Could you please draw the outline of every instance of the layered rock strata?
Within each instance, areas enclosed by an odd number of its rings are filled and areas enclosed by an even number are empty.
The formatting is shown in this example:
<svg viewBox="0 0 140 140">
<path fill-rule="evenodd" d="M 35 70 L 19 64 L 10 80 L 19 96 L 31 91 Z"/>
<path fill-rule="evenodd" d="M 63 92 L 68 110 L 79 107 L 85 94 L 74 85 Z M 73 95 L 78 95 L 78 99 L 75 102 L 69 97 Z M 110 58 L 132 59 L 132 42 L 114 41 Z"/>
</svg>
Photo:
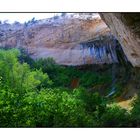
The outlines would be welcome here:
<svg viewBox="0 0 140 140">
<path fill-rule="evenodd" d="M 34 20 L 28 22 L 24 24 L 17 23 L 11 24 L 0 24 L 0 47 L 14 48 L 13 47 L 21 48 L 21 47 L 26 49 L 32 58 L 36 59 L 41 58 L 53 57 L 58 64 L 67 65 L 72 65 L 95 64 L 114 63 L 118 62 L 116 54 L 116 44 L 112 43 L 115 39 L 111 36 L 110 30 L 100 17 L 96 14 L 84 14 L 82 15 L 78 14 L 74 14 L 72 17 L 64 16 L 54 17 L 49 19 L 39 20 L 38 21 Z M 110 40 L 106 40 L 107 37 Z"/>
</svg>

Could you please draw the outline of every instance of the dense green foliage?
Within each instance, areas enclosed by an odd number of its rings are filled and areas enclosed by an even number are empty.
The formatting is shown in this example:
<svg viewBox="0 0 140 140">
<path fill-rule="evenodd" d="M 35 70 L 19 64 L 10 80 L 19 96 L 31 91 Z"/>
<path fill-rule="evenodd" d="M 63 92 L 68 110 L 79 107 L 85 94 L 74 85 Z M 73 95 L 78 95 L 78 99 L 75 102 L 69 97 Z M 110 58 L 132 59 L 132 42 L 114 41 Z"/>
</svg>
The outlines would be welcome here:
<svg viewBox="0 0 140 140">
<path fill-rule="evenodd" d="M 111 80 L 111 76 L 108 70 L 105 72 L 100 72 L 88 70 L 82 70 L 71 67 L 58 66 L 52 58 L 45 59 L 41 59 L 34 61 L 27 55 L 15 49 L 9 50 L 0 50 L 0 117 L 0 127 L 123 127 L 140 126 L 140 112 L 139 114 L 140 102 L 138 98 L 134 103 L 134 107 L 131 112 L 121 108 L 114 104 L 110 106 L 110 100 L 104 96 L 101 96 L 101 92 L 106 95 L 110 88 Z M 75 88 L 71 88 L 71 81 L 75 78 L 79 79 L 79 85 Z"/>
</svg>

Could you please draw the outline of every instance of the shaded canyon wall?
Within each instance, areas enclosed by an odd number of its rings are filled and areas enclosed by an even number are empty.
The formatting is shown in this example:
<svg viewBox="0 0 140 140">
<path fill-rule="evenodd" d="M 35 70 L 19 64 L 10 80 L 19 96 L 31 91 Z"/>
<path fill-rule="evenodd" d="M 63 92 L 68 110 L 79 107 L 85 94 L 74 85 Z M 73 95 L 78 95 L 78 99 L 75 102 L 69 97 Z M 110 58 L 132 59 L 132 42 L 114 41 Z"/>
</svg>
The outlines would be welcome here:
<svg viewBox="0 0 140 140">
<path fill-rule="evenodd" d="M 125 54 L 133 66 L 140 67 L 140 13 L 100 13 L 101 17 L 105 22 L 108 26 L 113 34 L 119 41 L 121 44 Z"/>
</svg>

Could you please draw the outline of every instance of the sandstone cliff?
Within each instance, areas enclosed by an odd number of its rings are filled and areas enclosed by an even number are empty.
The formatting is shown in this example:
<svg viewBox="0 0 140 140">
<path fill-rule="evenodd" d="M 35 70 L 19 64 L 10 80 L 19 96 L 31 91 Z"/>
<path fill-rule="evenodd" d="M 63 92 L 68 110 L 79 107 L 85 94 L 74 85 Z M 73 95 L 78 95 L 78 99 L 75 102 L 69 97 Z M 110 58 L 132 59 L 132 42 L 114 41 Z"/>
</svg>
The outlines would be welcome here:
<svg viewBox="0 0 140 140">
<path fill-rule="evenodd" d="M 33 59 L 42 58 L 53 57 L 57 63 L 65 65 L 73 65 L 92 64 L 109 63 L 118 62 L 117 57 L 115 52 L 116 48 L 115 44 L 111 45 L 109 42 L 114 39 L 111 38 L 110 30 L 100 17 L 96 14 L 75 14 L 70 17 L 64 16 L 56 17 L 48 19 L 33 21 L 23 24 L 18 23 L 10 24 L 0 24 L 0 46 L 5 47 L 22 47 L 26 49 Z M 110 38 L 110 40 L 106 42 L 106 38 Z"/>
<path fill-rule="evenodd" d="M 140 67 L 140 14 L 138 13 L 100 13 L 100 14 L 102 18 L 106 23 L 107 24 L 114 35 L 118 39 L 121 44 L 124 51 L 128 59 L 134 67 L 135 66 Z"/>
</svg>

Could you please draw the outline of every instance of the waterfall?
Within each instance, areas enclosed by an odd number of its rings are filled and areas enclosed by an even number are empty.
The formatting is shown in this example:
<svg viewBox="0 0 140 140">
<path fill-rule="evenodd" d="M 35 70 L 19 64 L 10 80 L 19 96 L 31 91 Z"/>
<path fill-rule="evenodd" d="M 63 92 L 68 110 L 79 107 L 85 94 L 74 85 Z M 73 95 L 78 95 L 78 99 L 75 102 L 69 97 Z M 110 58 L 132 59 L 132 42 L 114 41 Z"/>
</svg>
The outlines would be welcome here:
<svg viewBox="0 0 140 140">
<path fill-rule="evenodd" d="M 128 64 L 128 61 L 121 47 L 121 46 L 117 40 L 112 36 L 105 38 L 101 38 L 94 40 L 86 42 L 81 43 L 82 54 L 84 65 L 85 63 L 85 55 L 84 50 L 87 49 L 88 49 L 89 55 L 90 55 L 92 64 L 112 64 L 111 70 L 112 80 L 111 89 L 107 96 L 105 97 L 109 97 L 116 93 L 116 84 L 117 68 L 118 62 L 121 66 L 124 63 Z"/>
<path fill-rule="evenodd" d="M 113 95 L 114 93 L 115 95 L 116 89 L 115 85 L 116 83 L 116 69 L 117 71 L 116 67 L 116 63 L 113 63 L 112 66 L 111 70 L 112 80 L 111 89 L 110 93 L 105 97 L 109 97 Z"/>
</svg>

